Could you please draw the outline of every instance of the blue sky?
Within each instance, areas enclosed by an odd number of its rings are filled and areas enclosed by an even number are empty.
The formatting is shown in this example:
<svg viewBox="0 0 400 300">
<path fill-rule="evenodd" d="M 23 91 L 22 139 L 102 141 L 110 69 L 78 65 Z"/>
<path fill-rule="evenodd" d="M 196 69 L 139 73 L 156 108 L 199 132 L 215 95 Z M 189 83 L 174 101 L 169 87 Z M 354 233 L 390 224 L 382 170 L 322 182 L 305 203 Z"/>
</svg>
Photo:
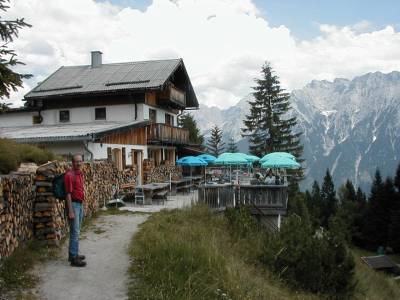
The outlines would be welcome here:
<svg viewBox="0 0 400 300">
<path fill-rule="evenodd" d="M 392 25 L 396 30 L 400 29 L 400 0 L 382 0 L 378 1 L 374 0 L 252 0 L 271 26 L 284 25 L 288 27 L 295 37 L 299 39 L 308 39 L 313 38 L 319 35 L 318 24 L 327 24 L 339 26 L 353 25 L 362 21 L 367 21 L 371 23 L 369 30 L 375 30 L 380 29 L 388 25 Z M 129 6 L 143 10 L 151 4 L 152 0 L 109 0 L 112 4 L 117 4 L 122 7 Z"/>
</svg>

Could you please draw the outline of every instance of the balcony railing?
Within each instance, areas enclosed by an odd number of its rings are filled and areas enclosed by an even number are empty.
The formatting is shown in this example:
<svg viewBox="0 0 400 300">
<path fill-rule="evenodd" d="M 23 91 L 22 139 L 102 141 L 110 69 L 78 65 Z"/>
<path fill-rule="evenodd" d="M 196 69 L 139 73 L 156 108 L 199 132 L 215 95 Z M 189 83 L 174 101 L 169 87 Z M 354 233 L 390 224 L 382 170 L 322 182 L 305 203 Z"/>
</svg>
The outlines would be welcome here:
<svg viewBox="0 0 400 300">
<path fill-rule="evenodd" d="M 169 101 L 173 103 L 174 103 L 180 107 L 186 107 L 186 96 L 185 92 L 175 87 L 171 86 L 160 94 L 161 106 L 164 101 Z"/>
<path fill-rule="evenodd" d="M 185 144 L 189 142 L 189 130 L 178 127 L 174 127 L 166 124 L 158 123 L 154 123 L 156 124 L 151 124 L 146 127 L 147 139 L 147 143 L 155 143 L 160 142 L 178 144 Z"/>
</svg>

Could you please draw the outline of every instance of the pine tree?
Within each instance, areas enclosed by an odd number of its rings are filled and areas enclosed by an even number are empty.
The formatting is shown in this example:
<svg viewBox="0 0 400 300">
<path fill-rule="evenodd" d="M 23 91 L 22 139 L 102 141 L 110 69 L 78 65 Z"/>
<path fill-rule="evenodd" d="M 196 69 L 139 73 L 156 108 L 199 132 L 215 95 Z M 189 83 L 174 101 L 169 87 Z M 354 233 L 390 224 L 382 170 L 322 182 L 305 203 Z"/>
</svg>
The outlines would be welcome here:
<svg viewBox="0 0 400 300">
<path fill-rule="evenodd" d="M 224 147 L 225 143 L 223 142 L 222 141 L 222 132 L 216 124 L 211 130 L 211 136 L 207 143 L 207 148 L 209 153 L 217 157 L 218 156 L 224 151 Z"/>
<path fill-rule="evenodd" d="M 204 137 L 200 133 L 200 131 L 198 127 L 197 128 L 197 123 L 194 119 L 191 113 L 184 113 L 183 114 L 179 116 L 178 121 L 179 126 L 188 130 L 189 132 L 189 142 L 198 145 L 201 149 L 204 142 Z"/>
<path fill-rule="evenodd" d="M 360 232 L 361 228 L 356 225 L 356 219 L 358 222 L 358 216 L 359 212 L 357 200 L 357 194 L 353 184 L 350 180 L 347 180 L 345 184 L 340 187 L 339 192 L 339 203 L 340 203 L 336 217 L 341 219 L 345 228 L 345 230 L 348 234 L 348 240 L 353 240 L 360 238 Z"/>
<path fill-rule="evenodd" d="M 378 246 L 383 246 L 387 243 L 388 218 L 389 220 L 385 206 L 384 191 L 384 184 L 381 177 L 379 170 L 376 170 L 375 177 L 371 189 L 371 193 L 369 198 L 367 210 L 363 232 L 363 239 L 366 243 L 366 247 L 373 250 L 376 250 Z"/>
<path fill-rule="evenodd" d="M 321 215 L 321 225 L 327 228 L 329 223 L 329 219 L 336 213 L 337 209 L 337 201 L 335 189 L 334 184 L 328 168 L 326 172 L 321 190 L 321 200 L 322 204 Z"/>
<path fill-rule="evenodd" d="M 317 181 L 314 181 L 311 192 L 311 201 L 310 208 L 309 210 L 312 217 L 318 224 L 315 225 L 320 225 L 322 207 L 321 190 L 319 185 Z"/>
<path fill-rule="evenodd" d="M 238 151 L 238 149 L 236 143 L 235 144 L 234 140 L 232 136 L 229 140 L 226 151 L 230 153 L 237 153 Z"/>
<path fill-rule="evenodd" d="M 254 101 L 249 101 L 250 107 L 250 112 L 246 117 L 244 121 L 244 128 L 242 128 L 242 135 L 249 137 L 249 148 L 251 153 L 261 157 L 269 152 L 282 151 L 292 153 L 296 158 L 300 158 L 304 149 L 300 143 L 300 137 L 301 133 L 293 133 L 293 129 L 297 123 L 297 117 L 287 117 L 291 109 L 290 102 L 290 96 L 281 88 L 278 76 L 275 75 L 270 64 L 266 62 L 262 68 L 262 75 L 260 79 L 256 79 L 256 85 L 254 88 Z M 301 176 L 301 172 L 297 174 Z"/>
<path fill-rule="evenodd" d="M 365 246 L 365 244 L 363 239 L 362 230 L 363 230 L 366 217 L 367 209 L 367 202 L 365 192 L 364 194 L 359 186 L 356 193 L 356 205 L 354 219 L 354 229 L 352 239 L 353 243 L 358 246 Z"/>
<path fill-rule="evenodd" d="M 392 203 L 390 221 L 388 236 L 389 242 L 388 240 L 388 245 L 392 247 L 396 253 L 400 253 L 400 165 L 399 165 L 395 176 L 394 183 L 396 189 L 394 198 Z"/>
<path fill-rule="evenodd" d="M 10 42 L 13 42 L 14 39 L 18 37 L 19 30 L 25 27 L 30 27 L 32 26 L 25 22 L 23 18 L 14 20 L 5 20 L 0 18 L 0 37 L 3 42 L 0 48 L 0 99 L 9 98 L 11 91 L 17 91 L 18 87 L 22 87 L 23 82 L 22 79 L 29 78 L 33 75 L 27 74 L 21 74 L 14 71 L 11 69 L 19 65 L 23 65 L 23 63 L 17 59 L 17 55 L 14 50 L 8 48 Z M 9 0 L 0 0 L 0 11 L 6 12 L 9 7 L 8 4 Z M 0 112 L 8 107 L 8 104 L 0 102 Z"/>
</svg>

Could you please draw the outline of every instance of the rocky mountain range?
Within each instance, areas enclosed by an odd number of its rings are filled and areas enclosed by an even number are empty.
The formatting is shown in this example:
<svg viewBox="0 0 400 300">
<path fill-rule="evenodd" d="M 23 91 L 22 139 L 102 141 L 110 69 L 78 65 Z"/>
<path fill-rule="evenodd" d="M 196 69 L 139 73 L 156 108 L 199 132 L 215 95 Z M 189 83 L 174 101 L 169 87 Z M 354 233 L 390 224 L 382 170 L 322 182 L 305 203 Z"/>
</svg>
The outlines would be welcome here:
<svg viewBox="0 0 400 300">
<path fill-rule="evenodd" d="M 380 72 L 370 73 L 357 77 L 351 80 L 339 78 L 332 81 L 313 81 L 301 89 L 292 91 L 291 98 L 293 109 L 291 113 L 298 117 L 298 126 L 295 130 L 300 130 L 304 133 L 302 137 L 306 171 L 306 177 L 302 184 L 304 188 L 309 187 L 315 179 L 321 183 L 327 168 L 331 170 L 336 186 L 340 185 L 348 178 L 368 192 L 376 169 L 379 168 L 384 176 L 393 176 L 400 161 L 400 72 L 395 71 L 388 74 L 384 74 Z M 240 136 L 243 117 L 248 113 L 249 107 L 248 101 L 252 99 L 251 94 L 228 109 L 222 109 L 201 105 L 194 115 L 203 134 L 207 137 L 210 129 L 215 123 L 223 130 L 226 141 L 232 136 L 237 141 L 240 151 L 248 152 L 248 143 Z"/>
</svg>

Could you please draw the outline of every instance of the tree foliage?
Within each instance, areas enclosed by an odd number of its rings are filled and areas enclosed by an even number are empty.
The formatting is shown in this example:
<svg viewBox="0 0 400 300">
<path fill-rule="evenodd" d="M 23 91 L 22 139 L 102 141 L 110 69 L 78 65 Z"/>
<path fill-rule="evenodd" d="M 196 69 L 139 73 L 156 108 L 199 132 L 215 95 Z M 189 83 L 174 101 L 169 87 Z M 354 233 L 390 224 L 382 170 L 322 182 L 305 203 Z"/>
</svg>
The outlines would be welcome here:
<svg viewBox="0 0 400 300">
<path fill-rule="evenodd" d="M 204 137 L 200 133 L 200 131 L 194 118 L 193 115 L 187 112 L 179 116 L 178 121 L 179 126 L 188 130 L 189 132 L 189 141 L 194 144 L 201 146 L 204 142 Z"/>
<path fill-rule="evenodd" d="M 235 153 L 239 152 L 238 149 L 238 148 L 235 142 L 233 137 L 231 137 L 228 142 L 226 151 L 230 153 Z"/>
<path fill-rule="evenodd" d="M 23 62 L 19 61 L 14 50 L 9 49 L 9 44 L 17 38 L 20 30 L 25 27 L 30 27 L 31 25 L 25 22 L 24 18 L 12 20 L 6 20 L 2 17 L 0 17 L 0 36 L 2 43 L 0 47 L 0 99 L 9 98 L 11 91 L 17 91 L 18 87 L 22 87 L 23 79 L 32 77 L 30 74 L 23 74 L 13 71 L 13 68 L 19 65 L 23 65 Z M 5 12 L 9 8 L 8 4 L 9 0 L 0 0 L 0 11 Z M 7 105 L 4 103 L 0 103 L 0 111 L 6 109 Z"/>
<path fill-rule="evenodd" d="M 336 213 L 338 206 L 335 189 L 332 177 L 328 169 L 327 169 L 321 190 L 321 225 L 328 229 L 329 219 Z"/>
<path fill-rule="evenodd" d="M 222 140 L 222 132 L 219 127 L 216 124 L 211 130 L 211 134 L 210 138 L 207 142 L 207 149 L 209 153 L 217 157 L 218 156 L 224 151 L 224 147 L 225 143 Z"/>
<path fill-rule="evenodd" d="M 291 109 L 290 102 L 290 96 L 281 88 L 279 80 L 269 63 L 266 62 L 262 67 L 261 78 L 255 80 L 256 84 L 254 88 L 254 101 L 249 101 L 250 107 L 250 111 L 244 121 L 243 136 L 249 137 L 250 147 L 250 152 L 255 155 L 261 157 L 268 153 L 278 151 L 283 151 L 291 153 L 299 159 L 304 149 L 300 143 L 300 137 L 301 133 L 293 133 L 293 129 L 297 122 L 297 118 L 288 116 Z"/>
</svg>

